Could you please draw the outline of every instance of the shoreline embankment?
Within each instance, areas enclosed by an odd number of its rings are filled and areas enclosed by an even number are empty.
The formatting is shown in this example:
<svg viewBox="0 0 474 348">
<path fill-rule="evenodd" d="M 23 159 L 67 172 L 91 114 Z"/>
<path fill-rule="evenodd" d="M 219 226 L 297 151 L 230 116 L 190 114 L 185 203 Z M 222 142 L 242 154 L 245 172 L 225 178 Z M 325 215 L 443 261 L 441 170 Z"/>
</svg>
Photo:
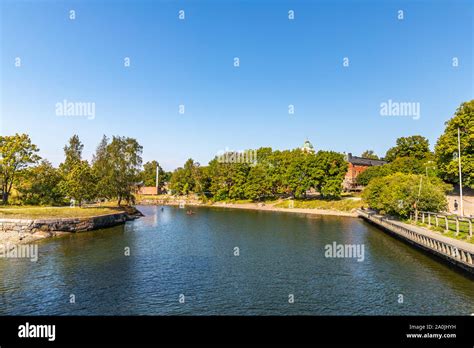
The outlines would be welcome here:
<svg viewBox="0 0 474 348">
<path fill-rule="evenodd" d="M 76 233 L 89 231 L 116 226 L 143 216 L 139 210 L 132 208 L 116 213 L 106 214 L 87 217 L 49 218 L 40 218 L 36 219 L 28 218 L 0 218 L 0 244 L 9 245 L 30 243 L 43 239 L 72 233 Z"/>
</svg>

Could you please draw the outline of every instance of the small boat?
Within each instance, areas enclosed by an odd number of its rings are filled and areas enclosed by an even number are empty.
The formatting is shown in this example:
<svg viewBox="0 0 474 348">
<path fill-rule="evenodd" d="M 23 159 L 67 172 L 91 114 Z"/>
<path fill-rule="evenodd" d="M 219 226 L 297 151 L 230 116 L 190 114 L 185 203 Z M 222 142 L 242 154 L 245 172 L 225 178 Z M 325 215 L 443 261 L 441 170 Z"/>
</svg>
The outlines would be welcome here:
<svg viewBox="0 0 474 348">
<path fill-rule="evenodd" d="M 188 215 L 192 215 L 196 213 L 195 212 L 191 210 L 189 210 L 185 213 Z"/>
</svg>

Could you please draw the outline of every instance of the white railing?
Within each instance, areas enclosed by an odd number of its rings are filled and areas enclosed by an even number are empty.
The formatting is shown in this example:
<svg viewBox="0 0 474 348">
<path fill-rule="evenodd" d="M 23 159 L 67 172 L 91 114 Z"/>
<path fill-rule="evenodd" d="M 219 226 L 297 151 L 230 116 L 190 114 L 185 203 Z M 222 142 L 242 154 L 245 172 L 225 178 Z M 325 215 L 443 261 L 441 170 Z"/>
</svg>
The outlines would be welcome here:
<svg viewBox="0 0 474 348">
<path fill-rule="evenodd" d="M 474 218 L 466 217 L 462 217 L 455 215 L 442 214 L 438 213 L 419 211 L 420 212 L 410 213 L 410 220 L 415 222 L 420 222 L 424 224 L 428 225 L 428 227 L 434 226 L 439 227 L 443 227 L 445 232 L 448 232 L 450 229 L 450 221 L 455 225 L 454 231 L 456 236 L 463 232 L 460 228 L 460 224 L 467 223 L 469 238 L 472 238 L 473 234 L 473 226 Z"/>
<path fill-rule="evenodd" d="M 457 240 L 455 240 L 451 243 L 445 240 L 448 237 L 437 238 L 434 236 L 430 236 L 416 231 L 409 226 L 405 227 L 380 215 L 370 212 L 358 210 L 359 215 L 374 223 L 383 227 L 392 232 L 393 232 L 426 248 L 432 250 L 468 267 L 474 273 L 474 251 L 468 249 L 456 244 Z"/>
</svg>

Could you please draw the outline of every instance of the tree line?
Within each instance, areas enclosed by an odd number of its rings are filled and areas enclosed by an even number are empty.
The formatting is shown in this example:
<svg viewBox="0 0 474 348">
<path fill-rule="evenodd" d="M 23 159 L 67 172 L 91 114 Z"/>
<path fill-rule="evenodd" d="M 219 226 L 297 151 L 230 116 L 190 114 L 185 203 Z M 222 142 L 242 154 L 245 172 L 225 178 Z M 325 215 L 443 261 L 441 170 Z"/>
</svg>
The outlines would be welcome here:
<svg viewBox="0 0 474 348">
<path fill-rule="evenodd" d="M 73 199 L 79 205 L 87 201 L 116 199 L 119 205 L 123 202 L 133 203 L 137 185 L 154 186 L 158 167 L 160 188 L 169 181 L 169 188 L 173 194 L 182 195 L 193 193 L 214 200 L 229 200 L 249 199 L 254 201 L 278 197 L 305 198 L 307 191 L 313 189 L 326 198 L 337 198 L 341 196 L 342 184 L 348 165 L 343 154 L 331 151 L 305 152 L 299 149 L 278 151 L 265 146 L 256 150 L 256 159 L 250 162 L 222 160 L 233 156 L 217 156 L 204 167 L 191 159 L 172 173 L 165 172 L 155 160 L 142 165 L 142 146 L 133 138 L 115 136 L 110 139 L 104 135 L 90 163 L 82 158 L 83 145 L 77 135 L 72 136 L 64 148 L 64 160 L 57 169 L 48 161 L 38 155 L 39 149 L 26 134 L 16 134 L 11 136 L 0 136 L 0 178 L 2 201 L 6 205 L 14 189 L 19 204 L 44 205 L 66 205 Z M 405 215 L 414 209 L 441 210 L 446 206 L 445 193 L 453 187 L 447 184 L 459 184 L 458 159 L 461 155 L 463 186 L 474 188 L 474 99 L 461 104 L 452 118 L 446 122 L 445 132 L 439 137 L 432 153 L 427 139 L 419 135 L 398 138 L 395 146 L 389 149 L 384 158 L 388 163 L 381 166 L 370 167 L 357 177 L 358 184 L 366 187 L 362 195 L 371 208 L 399 215 Z M 366 150 L 361 157 L 378 159 L 372 150 Z M 458 151 L 458 130 L 460 137 L 460 155 Z"/>
<path fill-rule="evenodd" d="M 460 105 L 453 117 L 446 122 L 445 131 L 438 139 L 433 152 L 430 151 L 428 139 L 418 135 L 398 138 L 395 146 L 389 149 L 386 154 L 385 159 L 388 163 L 381 166 L 370 167 L 357 177 L 358 184 L 366 186 L 363 192 L 363 197 L 370 207 L 384 213 L 407 217 L 411 212 L 418 210 L 438 212 L 446 210 L 447 204 L 445 195 L 453 189 L 453 185 L 459 185 L 459 156 L 461 157 L 462 179 L 463 186 L 474 189 L 474 99 Z M 461 150 L 459 154 L 458 145 Z"/>
<path fill-rule="evenodd" d="M 347 164 L 343 154 L 331 151 L 320 151 L 316 153 L 303 152 L 299 149 L 278 151 L 265 146 L 256 150 L 256 160 L 250 163 L 223 162 L 218 158 L 226 158 L 226 156 L 215 157 L 207 166 L 203 166 L 191 159 L 187 160 L 183 167 L 176 169 L 171 176 L 170 188 L 174 194 L 183 195 L 194 193 L 217 201 L 222 200 L 236 200 L 243 199 L 260 200 L 284 195 L 299 198 L 305 197 L 308 190 L 313 189 L 317 191 L 324 197 L 340 197 L 342 189 L 342 182 L 347 171 Z"/>
<path fill-rule="evenodd" d="M 474 99 L 460 105 L 453 117 L 446 122 L 444 132 L 438 139 L 433 153 L 430 149 L 428 139 L 419 135 L 398 138 L 395 146 L 388 150 L 384 159 L 389 163 L 382 166 L 371 167 L 359 175 L 357 179 L 359 184 L 366 186 L 373 178 L 385 176 L 399 172 L 407 174 L 423 174 L 439 178 L 448 183 L 459 184 L 458 157 L 461 156 L 461 161 L 463 185 L 474 189 Z M 461 153 L 458 155 L 458 128 L 459 133 Z"/>
<path fill-rule="evenodd" d="M 142 175 L 142 146 L 133 138 L 115 136 L 110 139 L 104 135 L 90 163 L 82 158 L 83 145 L 78 136 L 74 134 L 64 148 L 65 160 L 56 168 L 47 160 L 42 158 L 38 155 L 39 149 L 26 134 L 16 134 L 11 136 L 0 136 L 0 152 L 2 156 L 0 164 L 0 176 L 3 204 L 8 204 L 13 188 L 17 194 L 17 203 L 29 205 L 48 205 L 57 206 L 69 204 L 72 199 L 80 206 L 87 201 L 94 201 L 100 199 L 116 199 L 119 206 L 124 201 L 130 204 L 133 200 L 135 188 Z"/>
<path fill-rule="evenodd" d="M 382 212 L 402 216 L 406 216 L 415 209 L 441 211 L 447 209 L 446 194 L 459 182 L 458 165 L 458 156 L 461 155 L 463 186 L 474 188 L 474 100 L 461 104 L 452 118 L 446 122 L 445 131 L 439 138 L 432 152 L 427 138 L 417 135 L 397 138 L 395 145 L 387 151 L 383 158 L 388 164 L 370 167 L 357 177 L 357 183 L 365 187 L 363 197 L 370 207 Z M 284 196 L 288 197 L 305 198 L 307 190 L 313 189 L 320 193 L 322 197 L 337 198 L 341 196 L 342 184 L 347 168 L 347 164 L 342 154 L 329 151 L 320 151 L 316 154 L 303 152 L 299 149 L 280 151 L 274 151 L 270 148 L 261 148 L 257 151 L 257 161 L 253 163 L 223 163 L 217 156 L 205 167 L 190 159 L 181 167 L 174 171 L 171 177 L 170 188 L 174 194 L 183 195 L 194 193 L 216 200 L 230 200 L 244 199 L 259 200 Z M 361 156 L 365 158 L 380 159 L 372 150 L 366 150 Z M 458 154 L 458 127 L 459 129 L 461 154 Z"/>
</svg>

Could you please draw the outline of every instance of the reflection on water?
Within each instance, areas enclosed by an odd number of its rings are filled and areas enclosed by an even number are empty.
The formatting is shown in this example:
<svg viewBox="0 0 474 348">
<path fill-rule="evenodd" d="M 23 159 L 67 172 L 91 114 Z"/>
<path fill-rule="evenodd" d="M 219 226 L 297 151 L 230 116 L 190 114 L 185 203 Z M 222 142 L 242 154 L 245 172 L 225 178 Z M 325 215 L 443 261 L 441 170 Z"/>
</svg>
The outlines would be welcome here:
<svg viewBox="0 0 474 348">
<path fill-rule="evenodd" d="M 42 241 L 39 245 L 39 260 L 35 263 L 25 260 L 0 259 L 0 314 L 5 315 L 135 315 L 185 314 L 198 315 L 227 314 L 256 315 L 260 314 L 345 315 L 400 315 L 474 314 L 474 284 L 473 280 L 358 219 L 351 218 L 206 208 L 192 208 L 198 213 L 188 216 L 182 208 L 145 206 L 140 208 L 146 216 L 123 226 Z M 352 258 L 324 258 L 324 246 L 335 242 L 342 244 L 363 244 L 365 248 L 364 262 Z M 295 303 L 288 302 L 289 294 L 294 294 Z M 179 303 L 180 294 L 185 295 L 185 303 Z M 403 295 L 404 303 L 398 303 L 399 294 Z M 234 256 L 236 246 L 241 255 Z M 75 303 L 70 303 L 71 295 L 75 296 Z M 131 256 L 124 255 L 128 247 Z"/>
</svg>

